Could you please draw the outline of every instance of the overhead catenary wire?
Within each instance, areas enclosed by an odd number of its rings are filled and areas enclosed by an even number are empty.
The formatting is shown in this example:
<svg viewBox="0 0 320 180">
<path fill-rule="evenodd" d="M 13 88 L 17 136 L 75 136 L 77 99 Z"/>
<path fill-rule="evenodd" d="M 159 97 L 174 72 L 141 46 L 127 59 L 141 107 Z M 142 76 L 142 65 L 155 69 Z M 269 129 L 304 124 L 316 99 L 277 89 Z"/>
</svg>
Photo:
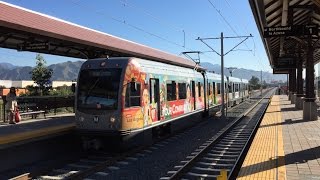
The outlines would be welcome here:
<svg viewBox="0 0 320 180">
<path fill-rule="evenodd" d="M 118 18 L 115 17 L 109 14 L 107 14 L 104 10 L 103 12 L 95 9 L 95 8 L 92 7 L 87 5 L 83 5 L 80 1 L 82 0 L 75 1 L 77 0 L 70 0 L 73 4 L 78 6 L 79 7 L 84 8 L 87 10 L 89 9 L 90 11 L 95 13 L 101 16 L 105 16 L 118 23 L 126 25 L 134 29 L 149 35 L 157 38 L 168 43 L 179 47 L 189 51 L 194 51 L 193 49 L 187 48 L 185 45 L 185 41 L 183 45 L 176 42 L 170 40 L 160 35 L 153 33 L 135 25 L 125 20 Z M 155 19 L 159 19 L 157 18 L 146 11 L 145 13 L 146 13 L 155 18 Z M 185 30 L 181 28 L 184 34 L 184 39 L 186 36 Z M 132 6 L 132 3 L 130 3 L 130 6 Z M 177 30 L 179 28 L 173 28 Z M 124 2 L 128 4 L 125 5 L 128 5 L 129 4 L 126 2 Z"/>
<path fill-rule="evenodd" d="M 252 52 L 253 56 L 255 56 L 257 54 L 258 58 L 258 60 L 262 66 L 266 67 L 265 66 L 265 64 L 261 62 L 261 57 L 259 53 L 257 53 L 255 52 L 257 52 L 256 49 L 256 44 L 254 38 L 252 38 L 254 49 Z M 239 14 L 237 9 L 232 8 L 232 7 L 228 0 L 224 0 L 226 1 L 228 6 L 232 9 L 231 12 L 236 14 L 236 17 L 241 17 L 240 14 Z M 247 26 L 241 26 L 247 33 L 249 32 L 247 28 Z"/>
<path fill-rule="evenodd" d="M 236 31 L 227 20 L 223 15 L 219 9 L 210 1 L 212 0 L 207 0 L 210 4 L 221 17 L 223 20 L 235 35 L 239 36 L 237 32 Z M 264 67 L 265 65 L 261 62 L 260 57 L 259 55 L 258 59 L 258 63 L 259 63 L 261 67 L 259 68 L 264 69 Z M 244 43 L 247 48 L 250 49 L 246 43 Z M 231 8 L 231 6 L 227 1 L 227 3 Z M 233 10 L 232 12 L 234 12 Z"/>
<path fill-rule="evenodd" d="M 168 27 L 174 31 L 181 32 L 183 33 L 184 40 L 182 41 L 184 42 L 183 45 L 184 49 L 193 51 L 192 50 L 186 47 L 186 38 L 194 40 L 190 37 L 189 36 L 188 34 L 192 34 L 190 35 L 196 37 L 198 36 L 194 34 L 196 33 L 190 33 L 190 30 L 186 31 L 186 29 L 173 24 L 158 17 L 157 17 L 148 11 L 138 6 L 133 4 L 131 1 L 129 4 L 127 0 L 118 0 L 126 7 L 130 7 L 138 11 L 135 11 L 141 13 L 145 14 L 150 17 L 156 22 L 164 26 Z M 201 54 L 203 54 L 202 52 Z M 186 33 L 187 32 L 189 33 Z"/>
<path fill-rule="evenodd" d="M 154 33 L 148 31 L 143 28 L 141 28 L 128 22 L 128 21 L 118 18 L 115 17 L 109 14 L 108 14 L 104 11 L 99 11 L 95 9 L 90 6 L 86 5 L 85 7 L 84 5 L 80 3 L 80 0 L 76 1 L 74 0 L 70 0 L 73 4 L 79 6 L 77 7 L 85 8 L 87 11 L 88 9 L 97 14 L 100 15 L 107 17 L 114 21 L 128 26 L 139 31 L 162 40 L 179 47 L 184 48 L 183 45 L 180 44 L 163 37 L 163 36 L 158 35 Z"/>
</svg>

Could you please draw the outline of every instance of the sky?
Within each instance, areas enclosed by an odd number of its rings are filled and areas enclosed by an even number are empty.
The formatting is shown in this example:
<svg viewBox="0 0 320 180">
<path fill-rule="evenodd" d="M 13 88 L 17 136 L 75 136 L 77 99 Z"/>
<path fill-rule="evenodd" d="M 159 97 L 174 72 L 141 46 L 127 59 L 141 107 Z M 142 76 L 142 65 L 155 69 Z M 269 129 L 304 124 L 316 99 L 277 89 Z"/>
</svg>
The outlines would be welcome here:
<svg viewBox="0 0 320 180">
<path fill-rule="evenodd" d="M 201 51 L 200 58 L 200 62 L 209 62 L 213 64 L 220 64 L 220 56 L 214 52 L 202 42 L 195 39 L 200 38 L 213 38 L 220 37 L 222 31 L 225 37 L 245 36 L 253 35 L 233 50 L 226 54 L 230 50 L 245 38 L 232 38 L 224 39 L 224 66 L 266 71 L 272 72 L 263 44 L 252 14 L 248 0 L 157 0 L 89 0 L 48 0 L 44 1 L 34 0 L 4 0 L 6 2 L 52 16 L 93 29 L 125 39 L 170 53 L 176 55 L 185 57 L 181 52 L 190 51 Z M 35 61 L 36 53 L 26 52 L 21 52 L 0 48 L 0 62 L 8 62 L 14 65 L 23 66 L 35 66 Z M 79 59 L 56 56 L 43 54 L 48 65 L 69 61 L 78 61 Z M 221 49 L 221 44 L 220 39 L 204 40 L 211 48 L 220 53 Z"/>
</svg>

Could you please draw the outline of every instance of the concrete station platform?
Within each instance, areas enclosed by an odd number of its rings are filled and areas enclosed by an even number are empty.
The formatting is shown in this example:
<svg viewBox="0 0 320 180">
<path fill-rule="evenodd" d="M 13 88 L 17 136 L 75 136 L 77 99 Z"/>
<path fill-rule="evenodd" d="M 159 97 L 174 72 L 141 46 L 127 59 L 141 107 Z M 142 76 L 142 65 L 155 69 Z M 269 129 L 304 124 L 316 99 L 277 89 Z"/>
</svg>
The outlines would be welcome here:
<svg viewBox="0 0 320 180">
<path fill-rule="evenodd" d="M 6 148 L 12 146 L 12 145 L 23 144 L 31 141 L 40 139 L 55 135 L 72 131 L 75 127 L 74 118 L 74 114 L 63 114 L 61 115 L 49 116 L 45 119 L 41 119 L 41 118 L 29 120 L 24 120 L 16 124 L 0 123 L 0 149 Z"/>
<path fill-rule="evenodd" d="M 303 121 L 303 111 L 295 109 L 295 105 L 290 103 L 287 95 L 275 95 L 272 99 L 251 146 L 245 159 L 237 178 L 241 180 L 266 179 L 280 179 L 295 180 L 299 179 L 303 180 L 308 179 L 320 179 L 320 119 L 313 121 Z"/>
</svg>

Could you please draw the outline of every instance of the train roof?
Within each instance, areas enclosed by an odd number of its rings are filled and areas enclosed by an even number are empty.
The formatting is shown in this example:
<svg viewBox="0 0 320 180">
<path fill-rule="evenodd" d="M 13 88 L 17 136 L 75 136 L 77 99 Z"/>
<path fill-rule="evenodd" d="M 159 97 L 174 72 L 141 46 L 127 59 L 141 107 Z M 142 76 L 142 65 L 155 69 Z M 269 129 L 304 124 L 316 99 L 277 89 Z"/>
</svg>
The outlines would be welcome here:
<svg viewBox="0 0 320 180">
<path fill-rule="evenodd" d="M 243 81 L 239 78 L 235 77 L 229 77 L 229 81 L 234 82 L 241 82 Z"/>
</svg>

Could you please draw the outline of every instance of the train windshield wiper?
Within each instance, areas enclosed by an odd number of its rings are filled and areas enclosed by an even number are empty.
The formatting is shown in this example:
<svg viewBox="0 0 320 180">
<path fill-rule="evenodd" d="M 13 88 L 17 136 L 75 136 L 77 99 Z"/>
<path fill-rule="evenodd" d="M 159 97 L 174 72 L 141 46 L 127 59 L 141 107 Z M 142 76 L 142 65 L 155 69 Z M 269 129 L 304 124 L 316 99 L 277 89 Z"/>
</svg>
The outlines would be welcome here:
<svg viewBox="0 0 320 180">
<path fill-rule="evenodd" d="M 85 95 L 85 99 L 84 103 L 87 104 L 87 100 L 89 97 L 92 91 L 96 86 L 97 84 L 100 80 L 100 78 L 97 78 L 97 79 L 94 83 L 89 89 L 86 96 Z"/>
</svg>

